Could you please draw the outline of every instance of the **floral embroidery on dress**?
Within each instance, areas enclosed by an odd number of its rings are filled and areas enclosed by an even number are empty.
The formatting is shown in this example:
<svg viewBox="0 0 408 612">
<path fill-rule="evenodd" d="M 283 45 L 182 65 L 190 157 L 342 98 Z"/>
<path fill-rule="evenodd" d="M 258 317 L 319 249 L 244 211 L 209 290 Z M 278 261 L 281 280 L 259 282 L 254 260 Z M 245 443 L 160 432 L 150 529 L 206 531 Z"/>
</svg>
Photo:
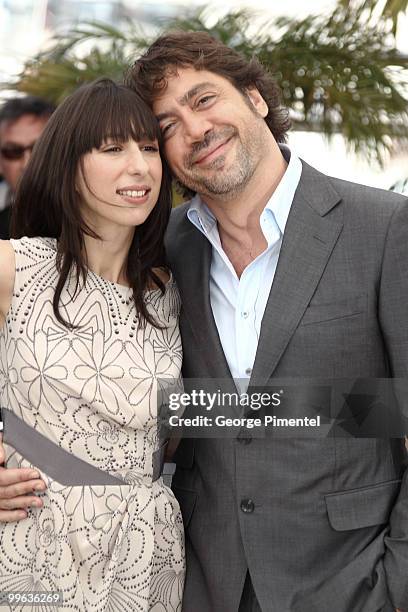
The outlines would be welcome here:
<svg viewBox="0 0 408 612">
<path fill-rule="evenodd" d="M 45 506 L 41 509 L 32 508 L 27 519 L 15 524 L 0 524 L 0 591 L 63 591 L 64 609 L 91 612 L 180 612 L 184 579 L 184 545 L 182 521 L 177 501 L 160 478 L 152 483 L 152 456 L 160 444 L 157 417 L 158 392 L 165 381 L 179 381 L 182 357 L 178 321 L 180 303 L 177 288 L 171 278 L 164 295 L 156 289 L 145 294 L 148 308 L 164 329 L 140 325 L 130 290 L 90 273 L 80 291 L 74 295 L 75 281 L 68 283 L 61 296 L 61 314 L 76 327 L 67 329 L 57 321 L 53 313 L 52 300 L 58 276 L 55 263 L 56 240 L 44 238 L 24 238 L 12 241 L 16 256 L 16 278 L 12 304 L 0 336 L 0 403 L 66 452 L 120 479 L 123 484 L 105 485 L 68 486 L 51 478 L 45 470 L 39 470 L 48 487 L 42 498 Z M 31 463 L 13 447 L 6 443 L 7 467 L 30 467 Z"/>
</svg>

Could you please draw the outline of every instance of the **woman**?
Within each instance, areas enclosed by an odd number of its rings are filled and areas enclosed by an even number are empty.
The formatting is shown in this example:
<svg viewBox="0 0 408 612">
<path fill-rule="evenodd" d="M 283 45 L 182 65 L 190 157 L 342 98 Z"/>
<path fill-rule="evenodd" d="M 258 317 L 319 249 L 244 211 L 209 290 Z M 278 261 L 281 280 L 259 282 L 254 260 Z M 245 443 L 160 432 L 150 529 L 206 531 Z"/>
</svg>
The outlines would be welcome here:
<svg viewBox="0 0 408 612">
<path fill-rule="evenodd" d="M 180 609 L 184 574 L 183 527 L 177 502 L 160 477 L 162 449 L 158 434 L 156 385 L 160 379 L 177 379 L 181 369 L 181 345 L 177 324 L 179 301 L 176 287 L 166 270 L 163 237 L 170 211 L 170 178 L 159 152 L 160 135 L 154 116 L 137 94 L 104 78 L 78 90 L 59 106 L 37 144 L 20 186 L 15 204 L 13 240 L 0 243 L 0 398 L 4 416 L 8 467 L 35 467 L 47 484 L 41 507 L 31 508 L 26 521 L 0 525 L 0 592 L 61 592 L 64 608 L 81 611 L 120 610 L 169 612 Z"/>
</svg>

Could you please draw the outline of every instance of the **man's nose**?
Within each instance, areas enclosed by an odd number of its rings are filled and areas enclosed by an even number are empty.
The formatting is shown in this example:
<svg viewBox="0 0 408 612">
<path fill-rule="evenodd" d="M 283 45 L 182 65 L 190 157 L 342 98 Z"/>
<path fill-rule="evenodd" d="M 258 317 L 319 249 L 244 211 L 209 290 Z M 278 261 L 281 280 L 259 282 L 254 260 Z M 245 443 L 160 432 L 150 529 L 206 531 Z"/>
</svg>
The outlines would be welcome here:
<svg viewBox="0 0 408 612">
<path fill-rule="evenodd" d="M 195 115 L 184 118 L 184 129 L 186 137 L 192 143 L 197 142 L 201 142 L 204 138 L 207 133 L 211 131 L 213 125 L 204 117 L 198 117 Z"/>
</svg>

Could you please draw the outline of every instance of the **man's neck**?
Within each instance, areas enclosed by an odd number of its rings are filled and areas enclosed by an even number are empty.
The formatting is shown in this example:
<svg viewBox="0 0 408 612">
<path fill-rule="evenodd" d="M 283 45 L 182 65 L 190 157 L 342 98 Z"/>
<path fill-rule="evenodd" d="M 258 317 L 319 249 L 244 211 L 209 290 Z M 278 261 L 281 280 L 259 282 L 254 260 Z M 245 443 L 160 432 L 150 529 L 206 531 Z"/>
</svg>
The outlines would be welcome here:
<svg viewBox="0 0 408 612">
<path fill-rule="evenodd" d="M 286 170 L 287 163 L 278 149 L 278 154 L 273 156 L 273 160 L 265 160 L 243 191 L 224 200 L 201 196 L 203 200 L 216 218 L 221 243 L 239 278 L 244 269 L 259 255 L 267 248 L 267 242 L 261 228 L 260 217 L 266 205 L 276 189 Z M 271 177 L 267 182 L 264 177 Z"/>
</svg>

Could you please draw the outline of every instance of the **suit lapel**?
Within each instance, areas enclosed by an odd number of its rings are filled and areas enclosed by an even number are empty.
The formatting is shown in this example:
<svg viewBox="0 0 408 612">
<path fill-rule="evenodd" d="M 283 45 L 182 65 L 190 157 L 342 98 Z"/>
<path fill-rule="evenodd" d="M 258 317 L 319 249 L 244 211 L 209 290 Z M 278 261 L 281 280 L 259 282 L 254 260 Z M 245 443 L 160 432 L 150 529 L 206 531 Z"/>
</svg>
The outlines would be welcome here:
<svg viewBox="0 0 408 612">
<path fill-rule="evenodd" d="M 251 385 L 263 385 L 271 377 L 316 289 L 331 253 L 342 229 L 342 206 L 336 206 L 340 199 L 328 179 L 323 175 L 303 163 L 302 176 L 291 209 L 286 226 L 282 246 L 274 279 L 262 322 L 260 337 L 251 379 Z"/>
<path fill-rule="evenodd" d="M 210 303 L 210 270 L 212 254 L 212 249 L 211 245 L 204 235 L 185 217 L 182 230 L 177 236 L 177 248 L 180 253 L 186 253 L 186 258 L 182 263 L 178 257 L 178 267 L 175 263 L 172 266 L 180 292 L 182 301 L 182 311 L 188 320 L 196 342 L 201 348 L 208 366 L 208 372 L 206 377 L 210 376 L 214 378 L 230 378 L 231 374 L 223 351 Z"/>
</svg>

